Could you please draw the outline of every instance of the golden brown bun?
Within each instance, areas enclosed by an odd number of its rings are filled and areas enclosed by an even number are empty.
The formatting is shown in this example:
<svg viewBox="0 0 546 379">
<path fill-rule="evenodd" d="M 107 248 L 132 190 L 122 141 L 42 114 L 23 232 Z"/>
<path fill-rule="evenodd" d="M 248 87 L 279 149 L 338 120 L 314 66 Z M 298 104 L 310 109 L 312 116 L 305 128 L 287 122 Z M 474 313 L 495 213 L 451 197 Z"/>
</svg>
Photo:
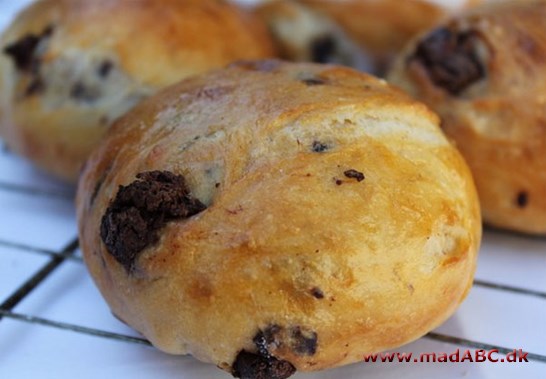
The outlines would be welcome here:
<svg viewBox="0 0 546 379">
<path fill-rule="evenodd" d="M 484 7 L 449 22 L 412 42 L 401 56 L 389 77 L 391 81 L 430 106 L 441 115 L 443 130 L 453 139 L 472 169 L 480 196 L 484 220 L 494 226 L 527 233 L 546 234 L 546 27 L 546 1 L 518 1 Z"/>
<path fill-rule="evenodd" d="M 246 378 L 256 377 L 248 362 L 280 372 L 262 372 L 260 378 L 283 378 L 295 368 L 308 372 L 360 361 L 363 355 L 399 346 L 421 336 L 450 317 L 471 286 L 481 233 L 481 222 L 477 197 L 467 165 L 439 130 L 437 117 L 421 104 L 376 78 L 343 67 L 261 61 L 245 62 L 179 83 L 146 101 L 118 121 L 89 160 L 78 185 L 77 208 L 81 246 L 90 271 L 113 312 L 167 353 L 189 354 Z"/>
<path fill-rule="evenodd" d="M 413 36 L 423 30 L 430 28 L 441 20 L 445 14 L 444 10 L 438 6 L 419 0 L 345 0 L 341 1 L 331 0 L 279 0 L 269 2 L 259 6 L 256 11 L 267 23 L 275 39 L 284 58 L 295 61 L 312 61 L 322 63 L 337 63 L 376 73 L 384 72 L 391 59 L 405 44 Z"/>
<path fill-rule="evenodd" d="M 75 181 L 82 163 L 113 120 L 158 89 L 188 76 L 225 65 L 235 60 L 268 57 L 272 55 L 272 47 L 265 27 L 255 18 L 227 3 L 214 0 L 98 0 L 42 0 L 23 11 L 0 39 L 0 132 L 13 150 L 27 157 L 46 170 L 69 181 Z"/>
</svg>

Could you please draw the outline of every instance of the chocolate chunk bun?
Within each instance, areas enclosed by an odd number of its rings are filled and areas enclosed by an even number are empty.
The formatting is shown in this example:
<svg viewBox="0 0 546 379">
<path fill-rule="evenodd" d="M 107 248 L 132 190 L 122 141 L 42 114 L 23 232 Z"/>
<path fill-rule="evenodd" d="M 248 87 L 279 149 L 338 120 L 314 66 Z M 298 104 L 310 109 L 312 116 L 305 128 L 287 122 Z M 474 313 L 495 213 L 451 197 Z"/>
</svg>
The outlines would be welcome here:
<svg viewBox="0 0 546 379">
<path fill-rule="evenodd" d="M 515 1 L 485 6 L 453 19 L 423 35 L 410 43 L 389 75 L 390 81 L 426 103 L 442 117 L 442 129 L 456 144 L 466 159 L 474 175 L 480 197 L 484 221 L 493 226 L 526 233 L 546 234 L 546 32 L 544 25 L 546 17 L 546 1 Z"/>
<path fill-rule="evenodd" d="M 353 67 L 364 71 L 380 74 L 384 72 L 391 60 L 412 36 L 438 23 L 445 15 L 445 11 L 438 6 L 419 0 L 348 0 L 344 1 L 328 0 L 275 0 L 259 6 L 257 12 L 269 26 L 283 58 L 294 61 L 311 61 L 321 63 L 337 63 Z"/>
<path fill-rule="evenodd" d="M 158 348 L 173 354 L 190 354 L 242 378 L 285 379 L 297 370 L 314 371 L 361 361 L 364 355 L 403 345 L 435 328 L 454 312 L 471 287 L 481 233 L 481 221 L 476 192 L 466 163 L 439 130 L 437 117 L 427 108 L 384 82 L 348 68 L 327 65 L 282 63 L 278 61 L 247 61 L 181 82 L 146 100 L 116 122 L 88 161 L 78 184 L 77 201 L 80 241 L 87 266 L 114 314 L 142 333 Z"/>
<path fill-rule="evenodd" d="M 40 167 L 67 181 L 75 181 L 83 162 L 113 121 L 144 98 L 149 96 L 161 88 L 188 76 L 226 65 L 234 60 L 270 57 L 273 53 L 269 36 L 264 25 L 254 17 L 221 0 L 98 0 L 40 0 L 22 12 L 0 38 L 0 133 L 12 150 L 30 159 Z"/>
</svg>

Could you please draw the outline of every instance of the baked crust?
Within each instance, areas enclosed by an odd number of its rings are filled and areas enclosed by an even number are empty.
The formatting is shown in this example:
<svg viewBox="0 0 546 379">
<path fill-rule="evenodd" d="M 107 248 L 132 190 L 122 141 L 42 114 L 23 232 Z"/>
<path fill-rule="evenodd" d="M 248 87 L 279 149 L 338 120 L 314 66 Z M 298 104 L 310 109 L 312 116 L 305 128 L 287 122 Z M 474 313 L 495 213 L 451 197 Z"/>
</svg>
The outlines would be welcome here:
<svg viewBox="0 0 546 379">
<path fill-rule="evenodd" d="M 139 105 L 117 122 L 88 161 L 77 188 L 80 243 L 91 274 L 114 313 L 149 339 L 157 347 L 170 353 L 190 355 L 247 378 L 246 361 L 251 367 L 277 368 L 277 378 L 283 378 L 295 368 L 298 370 L 313 371 L 360 361 L 365 354 L 393 348 L 420 337 L 450 317 L 470 289 L 481 235 L 480 211 L 474 186 L 467 166 L 455 148 L 445 139 L 438 126 L 438 118 L 424 106 L 384 82 L 344 67 L 285 63 L 277 61 L 244 62 L 178 83 Z M 135 252 L 132 237 L 121 237 L 116 232 L 116 220 L 129 214 L 129 207 L 137 207 L 151 233 L 158 233 L 147 247 L 128 258 L 121 255 L 125 249 Z M 186 182 L 182 195 L 190 204 L 197 200 L 207 208 L 193 215 L 161 224 L 156 209 L 169 207 L 174 182 Z M 267 359 L 252 366 L 253 359 Z M 153 194 L 142 188 L 156 188 Z"/>
<path fill-rule="evenodd" d="M 223 1 L 209 0 L 127 0 L 41 0 L 23 11 L 0 39 L 0 132 L 12 150 L 29 158 L 40 167 L 68 181 L 76 181 L 79 170 L 83 162 L 113 120 L 158 89 L 191 75 L 228 64 L 235 60 L 272 57 L 274 53 L 265 27 L 255 17 Z"/>
<path fill-rule="evenodd" d="M 443 130 L 452 139 L 471 167 L 479 193 L 484 221 L 493 226 L 531 234 L 546 234 L 546 96 L 546 31 L 543 24 L 546 14 L 546 1 L 519 1 L 485 6 L 454 19 L 410 43 L 389 75 L 390 81 L 426 103 L 441 116 Z M 428 47 L 426 41 L 440 40 L 441 32 L 453 44 L 443 60 L 439 57 L 426 61 L 416 53 Z M 442 76 L 446 62 L 464 61 L 461 66 L 449 68 L 456 74 Z M 447 46 L 443 41 L 436 46 Z M 460 44 L 461 39 L 468 40 Z"/>
</svg>

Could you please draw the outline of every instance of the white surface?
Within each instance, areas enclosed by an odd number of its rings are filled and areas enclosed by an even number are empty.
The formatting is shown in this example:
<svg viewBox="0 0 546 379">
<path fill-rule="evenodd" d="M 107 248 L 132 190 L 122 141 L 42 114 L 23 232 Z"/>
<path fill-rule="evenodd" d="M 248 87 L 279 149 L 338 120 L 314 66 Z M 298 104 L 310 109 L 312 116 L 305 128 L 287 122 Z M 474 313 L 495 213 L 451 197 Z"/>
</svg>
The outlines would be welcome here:
<svg viewBox="0 0 546 379">
<path fill-rule="evenodd" d="M 440 334 L 510 348 L 520 348 L 546 357 L 546 239 L 535 239 L 489 231 L 485 236 L 477 272 L 478 280 L 522 289 L 518 292 L 476 285 L 457 313 L 436 331 Z M 212 366 L 200 363 L 190 357 L 169 356 L 147 346 L 3 317 L 0 323 L 0 378 L 42 378 L 47 379 L 80 378 L 179 378 L 183 379 L 230 378 L 226 374 Z M 58 252 L 76 236 L 76 230 L 70 189 L 34 170 L 31 165 L 0 149 L 0 304 L 52 258 L 31 249 L 5 244 L 9 242 Z M 68 260 L 64 262 L 14 309 L 15 313 L 132 336 L 138 335 L 112 316 L 94 286 L 81 261 Z M 296 374 L 294 378 L 322 379 L 357 378 L 389 379 L 408 378 L 509 378 L 546 379 L 546 362 L 523 363 L 363 363 L 315 374 Z M 461 345 L 442 342 L 426 337 L 400 348 L 398 352 L 454 352 L 457 348 L 468 349 L 467 345 L 460 341 Z M 29 1 L 0 0 L 0 30 L 16 9 Z M 520 293 L 529 290 L 537 293 Z"/>
</svg>

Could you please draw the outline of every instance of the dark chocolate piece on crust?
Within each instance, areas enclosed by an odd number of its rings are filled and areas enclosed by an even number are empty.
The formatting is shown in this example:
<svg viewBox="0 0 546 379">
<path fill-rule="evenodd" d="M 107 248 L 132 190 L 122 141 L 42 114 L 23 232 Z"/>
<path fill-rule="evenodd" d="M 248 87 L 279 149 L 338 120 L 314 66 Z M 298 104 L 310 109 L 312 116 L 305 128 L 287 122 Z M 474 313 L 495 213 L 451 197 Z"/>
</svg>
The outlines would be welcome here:
<svg viewBox="0 0 546 379">
<path fill-rule="evenodd" d="M 318 287 L 313 287 L 310 291 L 311 295 L 317 299 L 322 299 L 324 298 L 324 294 L 322 290 Z"/>
<path fill-rule="evenodd" d="M 529 197 L 527 192 L 526 191 L 522 191 L 518 193 L 516 200 L 516 202 L 519 208 L 524 208 L 528 205 L 529 201 Z"/>
<path fill-rule="evenodd" d="M 114 67 L 114 63 L 110 60 L 106 59 L 102 61 L 97 70 L 97 74 L 102 78 L 106 78 Z"/>
<path fill-rule="evenodd" d="M 311 148 L 312 151 L 316 153 L 321 153 L 326 151 L 330 148 L 328 145 L 328 144 L 318 141 L 313 141 Z"/>
<path fill-rule="evenodd" d="M 31 72 L 36 71 L 37 58 L 36 55 L 36 49 L 43 38 L 50 36 L 53 31 L 53 27 L 48 25 L 41 34 L 28 34 L 16 41 L 4 47 L 3 52 L 12 58 L 18 70 L 22 71 Z"/>
<path fill-rule="evenodd" d="M 279 360 L 273 357 L 266 358 L 259 354 L 251 353 L 243 350 L 238 354 L 233 366 L 233 376 L 237 378 L 246 379 L 285 379 L 293 375 L 296 371 L 295 367 L 287 361 Z"/>
<path fill-rule="evenodd" d="M 96 101 L 100 97 L 100 93 L 98 89 L 99 88 L 87 86 L 86 84 L 81 81 L 77 81 L 72 85 L 70 93 L 70 97 L 77 101 L 88 102 L 88 103 Z"/>
<path fill-rule="evenodd" d="M 349 169 L 349 170 L 344 171 L 344 175 L 348 178 L 356 179 L 359 182 L 363 181 L 365 178 L 364 174 L 363 173 L 353 169 Z"/>
<path fill-rule="evenodd" d="M 100 235 L 109 253 L 130 273 L 134 268 L 135 262 L 140 252 L 159 241 L 159 231 L 170 221 L 190 217 L 204 210 L 206 206 L 190 194 L 183 177 L 167 171 L 153 171 L 137 174 L 137 180 L 126 186 L 120 186 L 117 195 L 110 204 L 101 220 Z"/>
<path fill-rule="evenodd" d="M 453 95 L 458 95 L 468 87 L 478 81 L 485 77 L 486 73 L 485 67 L 478 57 L 475 46 L 477 40 L 481 37 L 476 33 L 471 31 L 459 32 L 452 31 L 448 28 L 439 28 L 423 39 L 418 45 L 414 54 L 409 60 L 409 62 L 415 60 L 421 63 L 425 67 L 432 82 L 436 85 L 444 89 Z"/>
</svg>

